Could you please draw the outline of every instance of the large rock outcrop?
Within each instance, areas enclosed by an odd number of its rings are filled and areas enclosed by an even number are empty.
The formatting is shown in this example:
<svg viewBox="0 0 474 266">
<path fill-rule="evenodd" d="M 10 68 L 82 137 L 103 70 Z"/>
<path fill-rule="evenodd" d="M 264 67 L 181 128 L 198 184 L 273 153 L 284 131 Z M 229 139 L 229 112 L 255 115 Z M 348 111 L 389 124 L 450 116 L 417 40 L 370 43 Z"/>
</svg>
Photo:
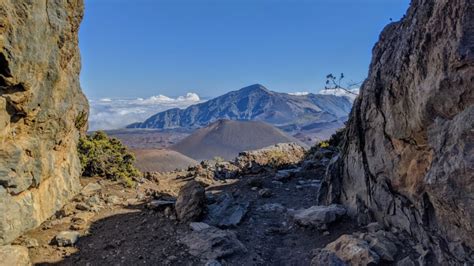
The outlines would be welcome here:
<svg viewBox="0 0 474 266">
<path fill-rule="evenodd" d="M 9 243 L 21 233 L 38 225 L 56 211 L 80 189 L 79 177 L 80 173 L 80 164 L 76 150 L 78 135 L 86 129 L 88 110 L 88 103 L 81 91 L 79 83 L 80 59 L 78 45 L 78 30 L 83 14 L 83 0 L 77 0 L 21 0 L 0 0 L 0 244 Z"/>
<path fill-rule="evenodd" d="M 455 264 L 474 259 L 471 254 L 474 247 L 474 39 L 474 0 L 413 0 L 407 14 L 401 21 L 389 24 L 383 31 L 375 47 L 368 77 L 363 85 L 350 116 L 342 152 L 329 169 L 320 191 L 320 200 L 327 204 L 335 202 L 346 205 L 350 214 L 357 217 L 362 224 L 374 219 L 393 229 L 407 233 L 431 251 L 428 256 L 432 263 Z"/>
</svg>

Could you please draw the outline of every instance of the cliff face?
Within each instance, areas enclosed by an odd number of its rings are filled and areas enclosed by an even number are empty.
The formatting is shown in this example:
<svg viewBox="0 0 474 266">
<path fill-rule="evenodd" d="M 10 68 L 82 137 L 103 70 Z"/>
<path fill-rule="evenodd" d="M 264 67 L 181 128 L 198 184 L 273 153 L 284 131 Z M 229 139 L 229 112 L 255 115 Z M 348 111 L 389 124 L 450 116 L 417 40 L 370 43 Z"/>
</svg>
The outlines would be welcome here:
<svg viewBox="0 0 474 266">
<path fill-rule="evenodd" d="M 80 132 L 84 131 L 87 124 L 88 103 L 81 91 L 79 83 L 80 59 L 78 45 L 78 30 L 83 14 L 83 0 L 38 0 L 32 1 L 0 0 L 0 245 L 10 242 L 21 233 L 38 225 L 56 211 L 81 188 L 79 183 L 80 165 L 76 151 L 77 140 Z"/>
<path fill-rule="evenodd" d="M 432 249 L 428 256 L 432 261 L 444 262 L 466 261 L 474 246 L 474 105 L 474 0 L 413 0 L 405 17 L 399 22 L 388 25 L 383 31 L 375 47 L 368 77 L 363 86 L 350 116 L 343 149 L 338 160 L 333 163 L 321 188 L 320 199 L 324 203 L 339 202 L 349 207 L 351 214 L 364 224 L 374 219 L 389 227 L 402 231 L 419 240 L 425 248 Z"/>
</svg>

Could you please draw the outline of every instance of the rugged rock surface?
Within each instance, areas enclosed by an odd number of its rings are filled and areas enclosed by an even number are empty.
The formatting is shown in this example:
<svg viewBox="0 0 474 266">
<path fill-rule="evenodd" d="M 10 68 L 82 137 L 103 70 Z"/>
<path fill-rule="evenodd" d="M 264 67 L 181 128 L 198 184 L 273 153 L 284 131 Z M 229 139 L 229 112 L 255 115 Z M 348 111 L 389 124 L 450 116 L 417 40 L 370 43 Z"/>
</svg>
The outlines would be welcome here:
<svg viewBox="0 0 474 266">
<path fill-rule="evenodd" d="M 244 216 L 247 212 L 249 206 L 249 202 L 240 202 L 235 199 L 231 194 L 225 193 L 220 196 L 215 203 L 208 206 L 208 213 L 205 221 L 213 225 L 220 227 L 230 227 L 238 225 L 241 221 Z"/>
<path fill-rule="evenodd" d="M 27 266 L 31 265 L 31 264 L 28 253 L 28 248 L 22 246 L 14 245 L 6 245 L 4 246 L 0 246 L 0 266 L 9 266 L 13 265 L 18 266 Z"/>
<path fill-rule="evenodd" d="M 281 143 L 257 150 L 241 152 L 235 160 L 234 164 L 243 172 L 253 172 L 257 173 L 269 168 L 274 170 L 292 165 L 299 164 L 304 158 L 306 151 L 304 147 L 294 143 Z"/>
<path fill-rule="evenodd" d="M 376 265 L 380 259 L 378 255 L 372 250 L 370 248 L 367 242 L 365 241 L 350 235 L 343 235 L 333 242 L 327 245 L 324 250 L 326 250 L 334 254 L 342 260 L 347 263 L 351 265 Z"/>
<path fill-rule="evenodd" d="M 180 191 L 175 205 L 177 215 L 179 220 L 184 221 L 182 222 L 194 221 L 200 218 L 203 213 L 205 209 L 205 200 L 206 202 L 205 189 L 197 181 L 191 181 L 183 186 Z"/>
<path fill-rule="evenodd" d="M 470 0 L 414 0 L 404 18 L 399 22 L 389 24 L 382 33 L 374 49 L 368 78 L 363 84 L 359 98 L 355 101 L 348 125 L 343 148 L 339 158 L 330 168 L 326 179 L 321 188 L 320 201 L 327 203 L 341 203 L 347 206 L 349 214 L 357 217 L 360 224 L 376 220 L 387 227 L 404 232 L 418 240 L 429 252 L 426 263 L 459 263 L 473 260 L 472 253 L 474 246 L 474 178 L 474 105 L 474 2 Z"/>
<path fill-rule="evenodd" d="M 227 230 L 223 230 L 213 227 L 209 227 L 198 231 L 194 231 L 182 237 L 180 241 L 187 246 L 188 246 L 190 254 L 204 259 L 216 259 L 234 254 L 238 252 L 245 252 L 246 250 L 245 246 L 238 240 L 234 232 Z"/>
<path fill-rule="evenodd" d="M 63 0 L 55 1 L 40 0 L 36 1 L 0 1 L 0 244 L 8 243 L 25 231 L 37 226 L 56 211 L 81 189 L 78 179 L 80 172 L 80 164 L 75 150 L 79 133 L 84 131 L 87 123 L 88 109 L 87 101 L 81 91 L 79 83 L 80 59 L 78 45 L 78 30 L 83 14 L 83 0 Z"/>
</svg>

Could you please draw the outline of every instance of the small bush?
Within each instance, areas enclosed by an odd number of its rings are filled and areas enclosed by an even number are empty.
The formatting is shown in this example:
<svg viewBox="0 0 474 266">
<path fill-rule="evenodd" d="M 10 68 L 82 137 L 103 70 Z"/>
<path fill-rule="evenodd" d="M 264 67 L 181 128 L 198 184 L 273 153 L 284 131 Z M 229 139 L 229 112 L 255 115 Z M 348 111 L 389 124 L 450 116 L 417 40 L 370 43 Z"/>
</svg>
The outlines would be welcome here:
<svg viewBox="0 0 474 266">
<path fill-rule="evenodd" d="M 79 156 L 81 163 L 84 176 L 99 176 L 114 180 L 118 180 L 130 187 L 134 185 L 132 178 L 140 175 L 140 173 L 133 165 L 135 158 L 119 140 L 115 138 L 109 138 L 103 131 L 97 131 L 91 135 L 80 138 L 78 148 Z"/>
<path fill-rule="evenodd" d="M 284 152 L 280 150 L 269 150 L 265 155 L 267 156 L 268 160 L 268 164 L 273 167 L 278 167 L 287 164 L 287 161 L 288 155 Z"/>
<path fill-rule="evenodd" d="M 328 142 L 329 145 L 340 149 L 342 147 L 344 136 L 346 132 L 346 127 L 345 127 L 336 131 L 330 138 Z"/>
<path fill-rule="evenodd" d="M 319 143 L 319 147 L 322 148 L 328 148 L 330 146 L 328 141 L 323 141 Z"/>
<path fill-rule="evenodd" d="M 214 161 L 217 163 L 221 163 L 225 161 L 222 157 L 218 156 L 216 156 L 213 158 L 213 162 Z"/>
</svg>

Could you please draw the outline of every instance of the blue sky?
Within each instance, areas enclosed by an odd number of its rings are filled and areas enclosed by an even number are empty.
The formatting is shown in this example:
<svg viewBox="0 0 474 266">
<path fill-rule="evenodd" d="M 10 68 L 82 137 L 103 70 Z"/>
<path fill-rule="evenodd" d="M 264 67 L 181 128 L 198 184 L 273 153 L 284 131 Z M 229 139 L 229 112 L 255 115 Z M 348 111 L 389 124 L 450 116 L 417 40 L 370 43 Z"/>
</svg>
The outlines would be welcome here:
<svg viewBox="0 0 474 266">
<path fill-rule="evenodd" d="M 372 48 L 384 26 L 392 20 L 399 20 L 408 8 L 409 0 L 163 0 L 86 0 L 86 13 L 80 32 L 80 45 L 82 56 L 82 71 L 81 76 L 82 88 L 90 99 L 104 98 L 145 97 L 161 94 L 174 97 L 191 91 L 205 97 L 211 97 L 255 83 L 261 83 L 271 90 L 291 92 L 298 91 L 316 91 L 324 86 L 325 75 L 331 72 L 336 73 L 344 72 L 348 80 L 362 81 L 367 74 Z"/>
</svg>

